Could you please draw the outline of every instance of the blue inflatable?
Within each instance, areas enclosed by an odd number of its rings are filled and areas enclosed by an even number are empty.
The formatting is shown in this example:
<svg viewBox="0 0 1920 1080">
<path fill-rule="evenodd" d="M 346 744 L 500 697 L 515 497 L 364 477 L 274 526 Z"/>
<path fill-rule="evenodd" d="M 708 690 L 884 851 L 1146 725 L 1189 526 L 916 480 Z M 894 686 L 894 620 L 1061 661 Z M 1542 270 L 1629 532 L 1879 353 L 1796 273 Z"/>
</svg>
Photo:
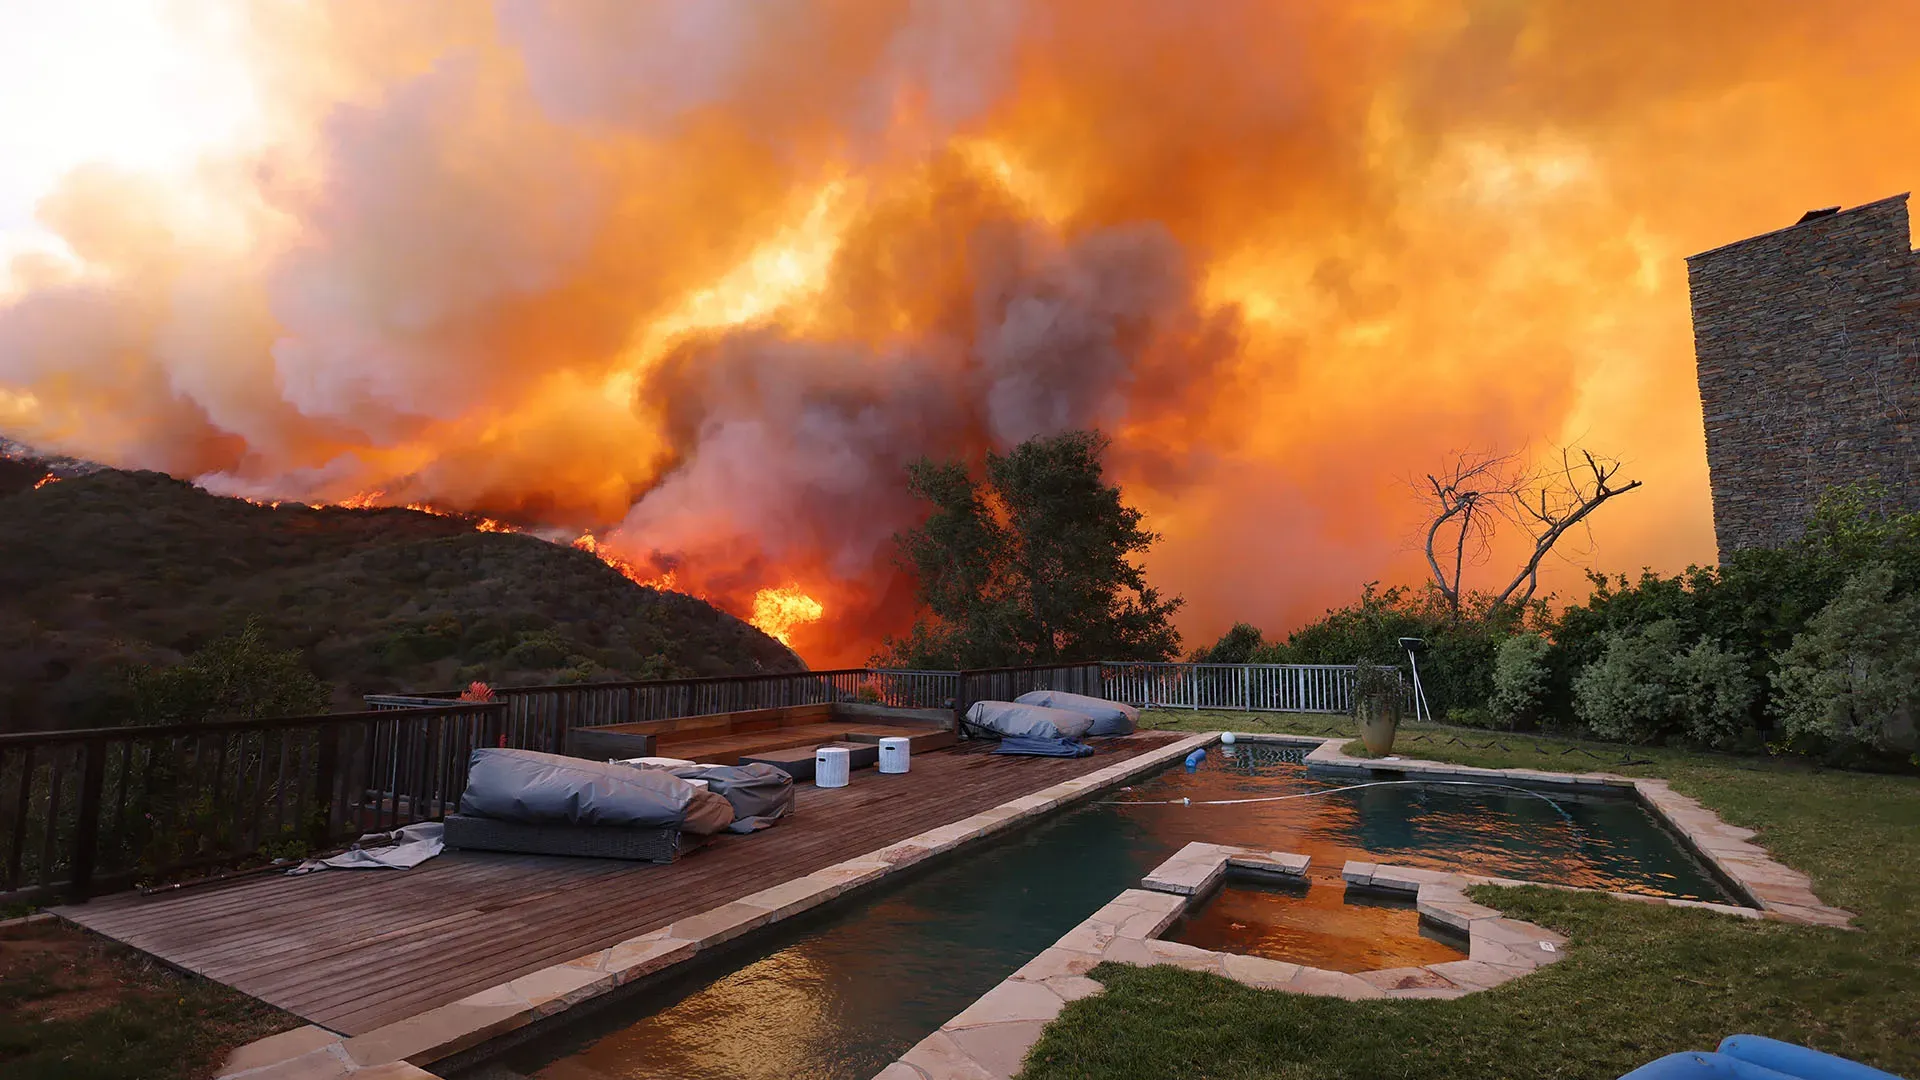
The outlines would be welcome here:
<svg viewBox="0 0 1920 1080">
<path fill-rule="evenodd" d="M 1190 772 L 1196 771 L 1199 765 L 1206 758 L 1206 748 L 1196 748 L 1185 759 L 1186 770 Z"/>
<path fill-rule="evenodd" d="M 1804 1047 L 1754 1035 L 1728 1036 L 1715 1052 L 1685 1052 L 1668 1055 L 1626 1074 L 1621 1080 L 1901 1080 L 1892 1074 Z"/>
</svg>

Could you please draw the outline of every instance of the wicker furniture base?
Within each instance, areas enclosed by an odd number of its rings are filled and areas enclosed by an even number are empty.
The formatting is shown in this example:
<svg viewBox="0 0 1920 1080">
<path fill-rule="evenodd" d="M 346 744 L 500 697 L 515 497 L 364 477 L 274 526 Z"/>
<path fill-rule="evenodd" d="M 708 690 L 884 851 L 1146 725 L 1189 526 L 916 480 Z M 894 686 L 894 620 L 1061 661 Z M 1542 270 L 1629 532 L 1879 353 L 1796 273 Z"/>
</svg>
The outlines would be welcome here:
<svg viewBox="0 0 1920 1080">
<path fill-rule="evenodd" d="M 609 858 L 666 863 L 672 862 L 679 853 L 698 845 L 702 838 L 683 836 L 678 829 L 564 825 L 541 825 L 501 821 L 453 813 L 445 818 L 444 843 L 451 848 L 537 854 Z"/>
</svg>

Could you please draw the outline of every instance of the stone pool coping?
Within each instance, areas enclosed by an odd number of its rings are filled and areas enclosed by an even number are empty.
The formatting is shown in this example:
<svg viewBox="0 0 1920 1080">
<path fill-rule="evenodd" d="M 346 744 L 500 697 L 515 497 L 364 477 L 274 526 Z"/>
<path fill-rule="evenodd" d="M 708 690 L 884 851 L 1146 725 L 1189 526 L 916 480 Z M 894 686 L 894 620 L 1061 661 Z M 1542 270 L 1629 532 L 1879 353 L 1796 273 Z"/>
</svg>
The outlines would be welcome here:
<svg viewBox="0 0 1920 1080">
<path fill-rule="evenodd" d="M 1825 904 L 1814 894 L 1809 876 L 1775 861 L 1765 849 L 1750 842 L 1756 831 L 1730 824 L 1694 799 L 1673 790 L 1667 780 L 1624 777 L 1613 773 L 1567 773 L 1528 769 L 1492 769 L 1407 758 L 1358 758 L 1345 753 L 1346 738 L 1328 739 L 1236 734 L 1236 740 L 1320 744 L 1304 758 L 1309 772 L 1360 777 L 1391 773 L 1410 780 L 1476 780 L 1575 793 L 1609 793 L 1636 799 L 1656 817 L 1742 901 L 1780 921 L 1848 929 L 1854 913 Z"/>
<path fill-rule="evenodd" d="M 601 996 L 644 977 L 655 976 L 756 929 L 768 926 L 968 843 L 1003 832 L 1179 759 L 1219 738 L 1217 731 L 1183 738 L 851 859 L 776 885 L 598 951 L 520 977 L 350 1039 L 314 1024 L 296 1028 L 238 1048 L 216 1076 L 221 1080 L 331 1080 L 352 1075 L 356 1080 L 432 1080 L 434 1075 L 420 1068 Z"/>
<path fill-rule="evenodd" d="M 1307 856 L 1191 842 L 1146 876 L 1140 889 L 1128 889 L 883 1070 L 873 1080 L 1006 1080 L 1019 1072 L 1027 1052 L 1066 1004 L 1105 990 L 1085 974 L 1101 962 L 1178 966 L 1220 975 L 1256 988 L 1360 999 L 1452 998 L 1500 985 L 1563 957 L 1564 937 L 1469 900 L 1464 890 L 1476 884 L 1519 886 L 1542 883 L 1356 861 L 1346 862 L 1341 875 L 1347 884 L 1413 893 L 1419 915 L 1469 936 L 1467 960 L 1350 974 L 1160 940 L 1158 936 L 1234 869 L 1305 875 Z M 1475 780 L 1578 794 L 1607 794 L 1639 800 L 1751 907 L 1614 892 L 1615 899 L 1705 909 L 1730 916 L 1847 929 L 1853 913 L 1821 903 L 1806 876 L 1779 863 L 1751 840 L 1756 831 L 1728 824 L 1696 800 L 1673 791 L 1667 781 L 1603 773 L 1567 773 L 1527 769 L 1491 769 L 1408 758 L 1358 758 L 1344 753 L 1349 739 L 1234 732 L 1235 743 L 1266 743 L 1311 748 L 1303 757 L 1309 772 L 1367 778 L 1386 772 L 1408 780 Z"/>
<path fill-rule="evenodd" d="M 1471 902 L 1455 883 L 1438 879 L 1414 883 L 1418 913 L 1468 936 L 1468 959 L 1347 973 L 1255 956 L 1207 950 L 1159 938 L 1192 905 L 1200 904 L 1231 869 L 1302 878 L 1309 864 L 1307 855 L 1192 842 L 1147 875 L 1139 889 L 1128 889 L 879 1073 L 874 1080 L 1007 1080 L 1018 1072 L 1028 1051 L 1067 1003 L 1103 992 L 1104 986 L 1085 975 L 1103 961 L 1148 966 L 1165 964 L 1222 976 L 1254 988 L 1348 999 L 1451 999 L 1497 986 L 1561 959 L 1566 939 L 1550 930 Z"/>
</svg>

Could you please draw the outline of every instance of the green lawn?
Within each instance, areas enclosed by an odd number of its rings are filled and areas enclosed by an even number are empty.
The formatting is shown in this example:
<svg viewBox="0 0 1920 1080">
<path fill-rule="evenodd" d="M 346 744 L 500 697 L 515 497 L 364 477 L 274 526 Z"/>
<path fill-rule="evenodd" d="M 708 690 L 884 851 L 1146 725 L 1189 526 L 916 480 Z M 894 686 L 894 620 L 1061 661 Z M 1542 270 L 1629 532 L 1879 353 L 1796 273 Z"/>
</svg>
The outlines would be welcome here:
<svg viewBox="0 0 1920 1080">
<path fill-rule="evenodd" d="M 1061 1078 L 1614 1077 L 1667 1052 L 1711 1048 L 1726 1034 L 1751 1032 L 1815 1046 L 1901 1074 L 1920 1075 L 1920 778 L 1856 774 L 1752 759 L 1408 725 L 1400 754 L 1493 767 L 1590 768 L 1666 778 L 1734 822 L 1755 828 L 1775 857 L 1812 875 L 1822 899 L 1858 912 L 1857 932 L 1791 927 L 1545 889 L 1476 889 L 1479 901 L 1566 933 L 1573 942 L 1564 961 L 1506 986 L 1453 1001 L 1350 1002 L 1252 990 L 1220 978 L 1174 969 L 1105 965 L 1094 972 L 1108 992 L 1071 1005 L 1034 1048 L 1024 1075 L 1029 1080 Z M 1157 727 L 1320 733 L 1351 730 L 1343 718 L 1149 713 Z M 1610 760 L 1645 759 L 1645 764 L 1604 767 L 1571 746 Z"/>
<path fill-rule="evenodd" d="M 197 1080 L 211 1075 L 232 1048 L 300 1024 L 298 1019 L 210 980 L 178 975 L 137 953 L 56 921 L 0 930 L 0 1076 L 17 1080 Z"/>
</svg>

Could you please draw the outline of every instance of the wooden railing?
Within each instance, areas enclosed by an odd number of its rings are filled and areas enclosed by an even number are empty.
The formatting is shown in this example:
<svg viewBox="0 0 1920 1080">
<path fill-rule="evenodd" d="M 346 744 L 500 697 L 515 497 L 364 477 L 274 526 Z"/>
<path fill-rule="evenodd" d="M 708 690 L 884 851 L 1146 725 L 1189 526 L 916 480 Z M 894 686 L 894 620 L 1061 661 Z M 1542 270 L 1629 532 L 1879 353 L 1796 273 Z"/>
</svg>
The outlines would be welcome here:
<svg viewBox="0 0 1920 1080">
<path fill-rule="evenodd" d="M 504 709 L 496 704 L 439 704 L 432 707 L 311 717 L 0 735 L 0 901 L 85 898 L 96 891 L 257 855 L 301 852 L 369 832 L 436 818 L 458 802 L 473 747 L 502 744 Z"/>
<path fill-rule="evenodd" d="M 1036 689 L 1056 689 L 1112 699 L 1143 707 L 1300 712 L 1344 712 L 1350 710 L 1353 665 L 1217 665 L 1174 663 L 1085 662 L 1059 665 L 944 671 L 858 669 L 686 679 L 495 688 L 496 699 L 506 707 L 506 732 L 510 745 L 563 752 L 567 731 L 576 728 L 839 701 L 866 701 L 898 707 L 953 709 L 957 718 L 979 700 L 1009 700 Z M 458 696 L 457 690 L 421 695 L 368 695 L 367 702 L 376 709 L 400 709 L 441 704 Z"/>
<path fill-rule="evenodd" d="M 956 712 L 963 713 L 976 701 L 1007 701 L 1034 690 L 1056 690 L 1105 697 L 1101 663 L 1078 663 L 1062 665 L 967 670 L 958 674 L 961 689 L 960 698 L 956 703 Z"/>
<path fill-rule="evenodd" d="M 959 673 L 863 668 L 670 680 L 563 684 L 495 688 L 495 701 L 505 708 L 505 733 L 511 746 L 562 752 L 570 729 L 801 705 L 862 701 L 897 707 L 950 708 L 958 695 Z M 458 696 L 458 690 L 416 695 L 368 695 L 365 700 L 375 710 L 397 710 L 444 704 Z"/>
<path fill-rule="evenodd" d="M 672 680 L 496 688 L 492 703 L 458 702 L 458 692 L 368 696 L 372 712 L 266 720 L 0 735 L 0 901 L 86 895 L 130 882 L 257 856 L 303 851 L 359 835 L 441 817 L 459 802 L 472 749 L 491 745 L 563 753 L 571 728 L 810 704 L 863 701 L 898 707 L 952 709 L 957 720 L 976 700 L 1008 700 L 1035 689 L 1066 690 L 1149 707 L 1338 713 L 1350 708 L 1353 667 L 1337 665 L 1224 665 L 1105 662 L 958 671 L 855 669 Z"/>
</svg>

